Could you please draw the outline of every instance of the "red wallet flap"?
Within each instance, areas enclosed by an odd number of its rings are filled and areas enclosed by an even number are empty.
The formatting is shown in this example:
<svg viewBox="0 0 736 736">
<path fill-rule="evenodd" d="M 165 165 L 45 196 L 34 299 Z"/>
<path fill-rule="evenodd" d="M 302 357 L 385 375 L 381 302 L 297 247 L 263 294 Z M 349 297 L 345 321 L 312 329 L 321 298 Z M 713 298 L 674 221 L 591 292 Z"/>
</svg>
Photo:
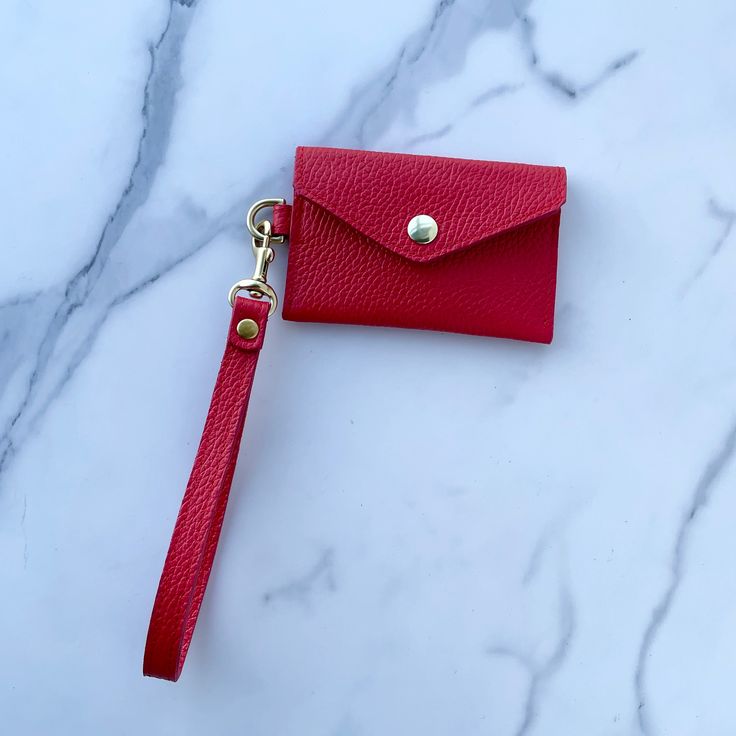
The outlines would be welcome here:
<svg viewBox="0 0 736 736">
<path fill-rule="evenodd" d="M 428 262 L 558 211 L 566 198 L 566 173 L 564 168 L 522 164 L 317 147 L 297 147 L 293 191 L 328 211 L 368 237 L 395 253 L 417 262 Z M 418 214 L 430 215 L 438 224 L 438 234 L 430 244 L 418 244 L 409 237 L 407 227 L 410 220 Z"/>
</svg>

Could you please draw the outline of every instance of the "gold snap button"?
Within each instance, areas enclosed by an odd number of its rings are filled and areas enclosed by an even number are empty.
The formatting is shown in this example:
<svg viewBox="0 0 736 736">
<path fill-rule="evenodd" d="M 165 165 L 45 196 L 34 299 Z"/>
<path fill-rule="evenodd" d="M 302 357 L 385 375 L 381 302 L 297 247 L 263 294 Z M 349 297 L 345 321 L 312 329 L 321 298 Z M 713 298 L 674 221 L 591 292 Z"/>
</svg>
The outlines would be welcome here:
<svg viewBox="0 0 736 736">
<path fill-rule="evenodd" d="M 239 321 L 236 327 L 236 330 L 239 336 L 245 339 L 253 339 L 259 334 L 259 328 L 256 322 L 251 319 L 244 319 Z"/>
<path fill-rule="evenodd" d="M 422 244 L 427 244 L 433 241 L 436 237 L 438 233 L 438 226 L 435 220 L 430 216 L 425 214 L 421 214 L 414 217 L 409 221 L 407 229 L 408 235 L 414 242 Z"/>
</svg>

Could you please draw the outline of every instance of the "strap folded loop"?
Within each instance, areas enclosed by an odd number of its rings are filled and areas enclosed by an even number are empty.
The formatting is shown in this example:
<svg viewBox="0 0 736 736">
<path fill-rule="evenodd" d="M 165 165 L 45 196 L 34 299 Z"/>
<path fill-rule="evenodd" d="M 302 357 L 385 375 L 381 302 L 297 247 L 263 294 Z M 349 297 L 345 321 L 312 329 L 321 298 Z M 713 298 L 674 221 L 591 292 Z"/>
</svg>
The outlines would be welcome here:
<svg viewBox="0 0 736 736">
<path fill-rule="evenodd" d="M 290 232 L 291 220 L 291 205 L 287 204 L 278 204 L 273 206 L 273 222 L 272 231 L 275 236 L 288 236 Z"/>
<path fill-rule="evenodd" d="M 255 371 L 266 328 L 269 306 L 268 302 L 236 297 L 226 346 L 200 443 L 175 526 L 153 607 L 144 656 L 143 671 L 145 675 L 175 681 L 179 678 L 192 637 L 215 555 L 236 463 Z"/>
</svg>

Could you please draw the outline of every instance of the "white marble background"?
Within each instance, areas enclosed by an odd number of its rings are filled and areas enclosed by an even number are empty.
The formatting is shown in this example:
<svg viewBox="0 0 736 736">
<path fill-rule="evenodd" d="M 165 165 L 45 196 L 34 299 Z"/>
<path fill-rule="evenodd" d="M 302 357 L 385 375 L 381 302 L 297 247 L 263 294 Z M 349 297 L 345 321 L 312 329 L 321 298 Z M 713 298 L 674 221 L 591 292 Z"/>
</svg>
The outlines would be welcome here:
<svg viewBox="0 0 736 736">
<path fill-rule="evenodd" d="M 219 0 L 98 3 L 7 0 L 1 9 L 0 353 L 0 724 L 6 734 L 247 734 L 251 736 L 481 735 L 721 736 L 735 733 L 736 631 L 736 288 L 736 6 L 728 0 L 657 2 L 571 0 L 267 3 Z M 177 685 L 142 678 L 139 670 L 150 607 L 222 349 L 229 286 L 253 266 L 241 219 L 252 199 L 289 193 L 291 157 L 296 144 L 320 144 L 566 165 L 570 197 L 563 216 L 556 340 L 551 347 L 457 336 L 271 321 L 220 552 L 184 675 Z M 287 257 L 280 251 L 271 279 L 280 288 Z"/>
</svg>

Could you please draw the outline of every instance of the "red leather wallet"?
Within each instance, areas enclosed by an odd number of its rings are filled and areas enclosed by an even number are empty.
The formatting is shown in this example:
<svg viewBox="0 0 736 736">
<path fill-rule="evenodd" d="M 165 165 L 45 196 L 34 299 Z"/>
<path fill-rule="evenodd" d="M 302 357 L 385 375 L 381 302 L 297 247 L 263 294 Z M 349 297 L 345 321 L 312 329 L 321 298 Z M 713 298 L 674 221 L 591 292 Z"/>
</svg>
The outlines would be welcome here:
<svg viewBox="0 0 736 736">
<path fill-rule="evenodd" d="M 564 168 L 337 149 L 298 147 L 294 175 L 294 196 L 289 233 L 290 247 L 283 316 L 290 320 L 417 328 L 511 338 L 548 343 L 552 340 L 560 208 L 565 200 L 566 180 Z M 418 218 L 427 218 L 430 230 L 421 241 L 409 227 Z"/>
<path fill-rule="evenodd" d="M 277 296 L 266 277 L 275 252 L 272 246 L 288 237 L 291 243 L 282 316 L 291 320 L 430 329 L 549 343 L 552 339 L 560 210 L 567 192 L 564 168 L 301 146 L 296 153 L 293 206 L 282 200 L 262 200 L 253 206 L 246 217 L 256 263 L 254 275 L 235 284 L 228 295 L 233 311 L 224 355 L 201 440 L 177 520 L 154 603 L 144 657 L 144 674 L 176 681 L 185 661 L 215 554 L 245 420 L 249 397 L 268 318 L 276 309 Z M 273 207 L 272 220 L 254 221 L 263 207 Z"/>
</svg>

